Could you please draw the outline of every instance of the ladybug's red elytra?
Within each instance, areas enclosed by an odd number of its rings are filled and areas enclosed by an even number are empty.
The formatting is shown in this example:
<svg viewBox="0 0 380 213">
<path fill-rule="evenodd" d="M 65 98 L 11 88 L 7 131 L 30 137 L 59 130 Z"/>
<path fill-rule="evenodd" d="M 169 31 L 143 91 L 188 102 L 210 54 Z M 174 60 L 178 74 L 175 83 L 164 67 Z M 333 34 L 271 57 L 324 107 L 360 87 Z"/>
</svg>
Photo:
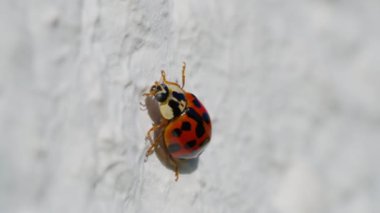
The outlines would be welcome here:
<svg viewBox="0 0 380 213">
<path fill-rule="evenodd" d="M 197 158 L 204 150 L 211 138 L 212 128 L 210 117 L 206 109 L 194 94 L 188 92 L 183 89 L 185 84 L 185 76 L 186 64 L 183 62 L 182 73 L 182 83 L 181 87 L 178 83 L 167 81 L 165 71 L 161 71 L 161 79 L 158 83 L 157 80 L 151 87 L 149 92 L 144 94 L 144 96 L 153 97 L 158 102 L 161 120 L 159 124 L 155 124 L 147 131 L 147 137 L 151 143 L 151 144 L 146 153 L 147 157 L 152 154 L 159 144 L 161 135 L 163 136 L 163 140 L 169 159 L 171 159 L 175 166 L 175 171 L 176 181 L 179 179 L 179 173 L 178 164 L 175 160 L 192 159 Z M 158 129 L 162 129 L 158 136 L 153 140 L 150 134 Z"/>
</svg>

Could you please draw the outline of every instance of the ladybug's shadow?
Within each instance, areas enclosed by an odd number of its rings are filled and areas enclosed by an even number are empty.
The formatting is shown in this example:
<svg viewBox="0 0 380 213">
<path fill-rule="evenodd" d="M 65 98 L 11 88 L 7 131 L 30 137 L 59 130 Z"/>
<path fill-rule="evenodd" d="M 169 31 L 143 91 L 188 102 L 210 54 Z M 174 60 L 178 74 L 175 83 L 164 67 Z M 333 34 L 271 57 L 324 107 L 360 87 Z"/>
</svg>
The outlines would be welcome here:
<svg viewBox="0 0 380 213">
<path fill-rule="evenodd" d="M 169 153 L 166 146 L 165 146 L 162 135 L 162 131 L 163 131 L 165 127 L 155 130 L 153 140 L 154 140 L 158 137 L 160 137 L 159 142 L 159 146 L 155 149 L 155 153 L 157 157 L 164 166 L 169 169 L 173 171 L 175 171 L 175 164 L 171 158 L 169 157 Z M 158 124 L 160 123 L 161 115 L 160 116 L 159 106 L 157 102 L 151 97 L 146 97 L 145 102 L 146 107 L 148 114 L 153 122 L 153 123 Z M 199 160 L 199 158 L 194 158 L 196 159 L 176 160 L 178 159 L 175 160 L 178 166 L 180 175 L 181 174 L 188 174 L 193 172 L 197 169 Z"/>
</svg>

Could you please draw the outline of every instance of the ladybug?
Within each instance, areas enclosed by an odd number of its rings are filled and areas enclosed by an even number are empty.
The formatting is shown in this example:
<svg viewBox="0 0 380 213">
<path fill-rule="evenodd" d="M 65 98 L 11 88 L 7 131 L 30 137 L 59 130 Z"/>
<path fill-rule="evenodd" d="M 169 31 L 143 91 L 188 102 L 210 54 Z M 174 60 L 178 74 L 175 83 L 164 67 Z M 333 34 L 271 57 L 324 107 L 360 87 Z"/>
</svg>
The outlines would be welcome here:
<svg viewBox="0 0 380 213">
<path fill-rule="evenodd" d="M 212 128 L 210 117 L 206 109 L 196 96 L 193 94 L 184 90 L 185 80 L 185 74 L 186 64 L 183 62 L 182 71 L 182 86 L 175 82 L 167 81 L 165 71 L 161 71 L 161 79 L 158 83 L 157 80 L 151 87 L 149 92 L 144 94 L 144 96 L 153 98 L 158 103 L 161 121 L 157 124 L 153 124 L 152 128 L 147 133 L 147 138 L 151 143 L 151 144 L 146 153 L 146 157 L 152 154 L 159 144 L 159 140 L 163 135 L 163 143 L 167 154 L 170 160 L 171 159 L 175 166 L 175 170 L 176 182 L 179 176 L 178 160 L 187 160 L 197 158 L 204 150 L 211 138 Z M 160 129 L 158 136 L 153 140 L 150 133 Z"/>
</svg>

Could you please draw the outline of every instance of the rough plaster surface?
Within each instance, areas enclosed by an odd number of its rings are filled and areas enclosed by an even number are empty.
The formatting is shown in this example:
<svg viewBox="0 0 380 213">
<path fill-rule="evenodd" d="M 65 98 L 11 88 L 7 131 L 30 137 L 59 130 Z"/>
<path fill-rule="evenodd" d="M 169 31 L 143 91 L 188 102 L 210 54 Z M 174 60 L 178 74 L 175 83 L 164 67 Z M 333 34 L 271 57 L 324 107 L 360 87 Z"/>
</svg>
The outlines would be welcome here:
<svg viewBox="0 0 380 213">
<path fill-rule="evenodd" d="M 318 1 L 291 0 L 287 1 L 211 0 L 159 1 L 137 0 L 31 0 L 27 1 L 3 0 L 0 4 L 0 132 L 0 213 L 141 212 L 247 212 L 270 213 L 375 213 L 380 212 L 380 97 L 380 27 L 380 2 L 376 0 Z M 210 145 L 200 158 L 198 167 L 192 174 L 183 174 L 175 184 L 172 170 L 165 168 L 154 155 L 144 164 L 144 153 L 147 147 L 144 136 L 151 123 L 146 111 L 140 111 L 141 94 L 159 75 L 160 69 L 166 69 L 170 79 L 180 79 L 181 61 L 188 63 L 188 80 L 186 88 L 198 95 L 210 112 L 214 126 L 214 134 Z"/>
</svg>

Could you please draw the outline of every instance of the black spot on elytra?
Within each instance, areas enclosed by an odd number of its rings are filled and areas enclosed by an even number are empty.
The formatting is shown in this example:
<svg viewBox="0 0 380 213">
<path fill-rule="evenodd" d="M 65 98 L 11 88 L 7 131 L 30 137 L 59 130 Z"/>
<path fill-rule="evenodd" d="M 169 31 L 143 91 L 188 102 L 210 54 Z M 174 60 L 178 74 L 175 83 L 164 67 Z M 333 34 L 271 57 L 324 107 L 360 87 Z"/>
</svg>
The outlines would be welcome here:
<svg viewBox="0 0 380 213">
<path fill-rule="evenodd" d="M 173 112 L 174 117 L 178 117 L 181 113 L 181 111 L 179 107 L 179 103 L 173 100 L 170 100 L 168 104 L 169 104 L 170 108 L 174 111 Z"/>
<path fill-rule="evenodd" d="M 187 131 L 191 129 L 191 124 L 189 122 L 185 121 L 182 123 L 181 129 Z"/>
<path fill-rule="evenodd" d="M 207 112 L 204 112 L 202 116 L 203 120 L 208 124 L 210 124 L 210 118 Z"/>
<path fill-rule="evenodd" d="M 203 125 L 198 123 L 196 127 L 196 134 L 198 138 L 202 137 L 205 132 L 205 130 L 203 126 Z"/>
<path fill-rule="evenodd" d="M 186 141 L 185 148 L 191 149 L 189 148 L 193 148 L 196 144 L 196 140 L 192 140 L 187 142 Z"/>
<path fill-rule="evenodd" d="M 187 115 L 198 123 L 202 123 L 202 119 L 203 120 L 201 116 L 192 108 L 188 108 L 187 112 L 186 113 Z"/>
<path fill-rule="evenodd" d="M 179 101 L 185 101 L 185 97 L 184 94 L 176 92 L 177 91 L 173 91 L 172 94 L 173 97 Z"/>
<path fill-rule="evenodd" d="M 181 133 L 182 133 L 181 129 L 177 128 L 172 131 L 172 135 L 175 137 L 180 137 Z"/>
<path fill-rule="evenodd" d="M 202 137 L 205 132 L 205 129 L 204 129 L 202 121 L 203 121 L 202 117 L 193 109 L 191 108 L 190 107 L 186 113 L 189 117 L 196 121 L 197 124 L 196 129 L 196 135 L 198 138 Z"/>
<path fill-rule="evenodd" d="M 174 144 L 170 144 L 167 148 L 169 153 L 173 153 L 179 151 L 181 148 L 179 144 L 177 143 L 172 143 Z"/>
<path fill-rule="evenodd" d="M 193 101 L 193 103 L 196 107 L 201 108 L 201 105 L 198 99 L 196 97 Z"/>
</svg>

